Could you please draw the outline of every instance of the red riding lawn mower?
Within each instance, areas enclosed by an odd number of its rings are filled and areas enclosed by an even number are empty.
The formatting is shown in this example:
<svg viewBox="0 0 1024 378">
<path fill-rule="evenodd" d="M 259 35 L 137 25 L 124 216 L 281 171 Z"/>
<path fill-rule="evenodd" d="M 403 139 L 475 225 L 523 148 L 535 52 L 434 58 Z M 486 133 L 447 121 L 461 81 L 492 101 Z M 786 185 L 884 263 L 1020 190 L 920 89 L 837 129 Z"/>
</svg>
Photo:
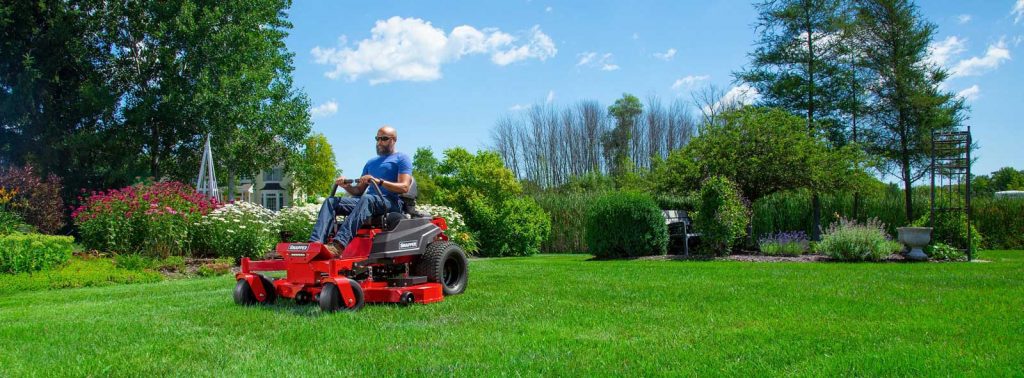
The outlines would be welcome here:
<svg viewBox="0 0 1024 378">
<path fill-rule="evenodd" d="M 393 303 L 403 306 L 415 303 L 431 303 L 443 300 L 445 296 L 460 294 L 465 290 L 468 279 L 468 262 L 465 252 L 443 232 L 448 229 L 444 219 L 419 212 L 415 210 L 416 185 L 414 180 L 409 192 L 402 195 L 402 213 L 394 212 L 381 216 L 375 216 L 364 223 L 340 255 L 333 254 L 321 243 L 279 243 L 276 247 L 277 256 L 269 260 L 253 261 L 245 257 L 241 261 L 241 272 L 236 275 L 237 283 L 234 290 L 234 301 L 240 305 L 273 304 L 277 298 L 292 298 L 298 304 L 307 304 L 314 301 L 326 312 L 359 310 L 366 303 Z M 277 280 L 258 272 L 286 271 L 286 276 Z M 338 222 L 336 218 L 329 228 L 337 233 Z M 335 185 L 331 193 L 332 199 L 339 186 Z"/>
</svg>

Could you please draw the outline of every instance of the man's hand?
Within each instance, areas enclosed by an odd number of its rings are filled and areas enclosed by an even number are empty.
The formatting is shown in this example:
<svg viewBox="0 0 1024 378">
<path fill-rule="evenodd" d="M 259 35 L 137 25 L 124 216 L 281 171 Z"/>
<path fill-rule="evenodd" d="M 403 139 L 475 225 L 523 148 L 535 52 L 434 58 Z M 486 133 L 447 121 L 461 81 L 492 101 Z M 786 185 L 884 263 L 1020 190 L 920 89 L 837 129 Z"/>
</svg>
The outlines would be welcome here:
<svg viewBox="0 0 1024 378">
<path fill-rule="evenodd" d="M 358 180 L 361 186 L 362 185 L 367 185 L 376 179 L 371 175 L 363 175 L 365 176 L 361 176 Z"/>
<path fill-rule="evenodd" d="M 335 180 L 335 184 L 341 186 L 339 187 L 346 188 L 351 187 L 351 183 L 347 183 L 345 178 L 344 176 L 340 176 Z"/>
</svg>

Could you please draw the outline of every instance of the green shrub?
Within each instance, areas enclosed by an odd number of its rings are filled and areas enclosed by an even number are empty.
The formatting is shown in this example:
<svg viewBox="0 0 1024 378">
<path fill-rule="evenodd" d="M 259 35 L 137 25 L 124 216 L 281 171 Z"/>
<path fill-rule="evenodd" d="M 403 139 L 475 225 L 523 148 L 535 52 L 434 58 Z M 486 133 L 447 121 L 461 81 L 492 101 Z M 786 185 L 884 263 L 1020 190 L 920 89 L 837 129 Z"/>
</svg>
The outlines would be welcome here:
<svg viewBox="0 0 1024 378">
<path fill-rule="evenodd" d="M 659 255 L 667 254 L 668 234 L 663 215 L 656 203 L 649 195 L 635 192 L 607 193 L 596 199 L 587 212 L 585 228 L 589 253 L 601 258 L 614 258 Z"/>
<path fill-rule="evenodd" d="M 750 213 L 736 185 L 726 178 L 719 176 L 715 176 L 704 181 L 700 190 L 698 208 L 694 221 L 696 230 L 701 233 L 701 252 L 710 255 L 728 255 L 738 239 L 746 234 L 746 228 L 749 223 Z"/>
<path fill-rule="evenodd" d="M 523 196 L 523 189 L 513 173 L 503 165 L 500 155 L 492 151 L 481 151 L 474 155 L 462 148 L 454 148 L 445 151 L 445 158 L 437 168 L 437 174 L 433 178 L 437 184 L 437 192 L 434 197 L 438 204 L 452 207 L 465 218 L 465 223 L 475 234 L 480 246 L 480 254 L 486 256 L 516 256 L 531 255 L 538 252 L 541 244 L 550 234 L 551 220 L 532 198 Z"/>
<path fill-rule="evenodd" d="M 278 236 L 285 235 L 284 241 L 289 242 L 304 242 L 308 241 L 317 218 L 323 203 L 306 204 L 298 206 L 287 207 L 277 212 L 274 218 L 274 226 Z M 342 215 L 339 220 L 344 218 Z"/>
<path fill-rule="evenodd" d="M 967 237 L 966 216 L 962 213 L 958 212 L 954 213 L 945 212 L 936 214 L 934 226 L 931 225 L 930 219 L 930 215 L 927 214 L 914 221 L 911 225 L 917 227 L 933 227 L 932 236 L 932 242 L 941 242 L 958 249 L 967 249 Z M 972 224 L 970 229 L 971 235 L 971 245 L 974 252 L 978 251 L 982 242 L 982 236 Z"/>
<path fill-rule="evenodd" d="M 699 196 L 695 193 L 690 193 L 692 194 L 684 195 L 656 194 L 654 197 L 660 209 L 665 210 L 677 210 L 694 211 L 697 209 L 699 201 Z"/>
<path fill-rule="evenodd" d="M 271 250 L 279 239 L 273 220 L 275 214 L 259 205 L 247 202 L 236 202 L 219 208 L 204 216 L 201 221 L 194 223 L 197 228 L 193 238 L 194 253 L 206 256 L 239 258 L 244 257 L 261 257 Z"/>
<path fill-rule="evenodd" d="M 885 230 L 885 225 L 876 219 L 872 219 L 862 224 L 851 220 L 840 218 L 837 222 L 831 225 L 824 234 L 821 241 L 817 246 L 819 252 L 835 259 L 849 261 L 878 261 L 902 249 L 902 245 L 889 239 Z"/>
<path fill-rule="evenodd" d="M 13 212 L 4 210 L 2 206 L 0 206 L 0 235 L 7 235 L 16 232 L 27 233 L 31 233 L 35 230 L 30 226 L 24 223 L 20 216 Z"/>
<path fill-rule="evenodd" d="M 931 259 L 940 260 L 957 261 L 966 260 L 966 255 L 957 248 L 941 242 L 936 242 L 925 249 Z"/>
<path fill-rule="evenodd" d="M 463 217 L 455 209 L 445 206 L 425 204 L 418 204 L 417 210 L 445 219 L 448 228 L 445 232 L 451 241 L 457 243 L 466 253 L 476 255 L 479 251 L 479 243 L 476 237 L 466 225 Z"/>
<path fill-rule="evenodd" d="M 25 234 L 16 232 L 11 234 L 0 236 L 0 273 L 21 273 L 32 272 L 51 268 L 64 263 L 70 258 L 73 250 L 73 238 L 66 236 L 55 236 L 36 234 Z"/>
<path fill-rule="evenodd" d="M 467 222 L 472 229 L 477 229 L 481 255 L 490 257 L 505 256 L 530 256 L 539 252 L 541 243 L 548 238 L 551 228 L 551 222 L 549 216 L 529 197 L 508 199 L 495 208 L 490 206 L 483 199 L 471 199 L 469 206 L 471 216 L 467 216 Z"/>
</svg>

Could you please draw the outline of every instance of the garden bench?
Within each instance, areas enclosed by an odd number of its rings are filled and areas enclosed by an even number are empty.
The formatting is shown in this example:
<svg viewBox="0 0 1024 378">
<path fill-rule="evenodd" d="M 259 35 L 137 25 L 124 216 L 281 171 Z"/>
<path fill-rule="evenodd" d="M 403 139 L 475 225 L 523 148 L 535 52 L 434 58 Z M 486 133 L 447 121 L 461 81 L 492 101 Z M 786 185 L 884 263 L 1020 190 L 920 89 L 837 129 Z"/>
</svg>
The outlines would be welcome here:
<svg viewBox="0 0 1024 378">
<path fill-rule="evenodd" d="M 677 250 L 680 243 L 685 256 L 689 256 L 690 241 L 691 239 L 699 241 L 700 234 L 693 231 L 692 220 L 684 210 L 662 210 L 663 214 L 668 231 L 669 237 L 669 251 Z"/>
</svg>

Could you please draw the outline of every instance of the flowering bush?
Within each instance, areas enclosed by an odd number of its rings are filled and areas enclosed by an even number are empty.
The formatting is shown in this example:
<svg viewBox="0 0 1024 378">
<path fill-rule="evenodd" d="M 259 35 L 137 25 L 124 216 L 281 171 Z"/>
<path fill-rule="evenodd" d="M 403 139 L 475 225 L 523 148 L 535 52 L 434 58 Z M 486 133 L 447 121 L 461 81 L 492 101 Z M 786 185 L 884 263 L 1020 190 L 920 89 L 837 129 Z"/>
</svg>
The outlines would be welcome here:
<svg viewBox="0 0 1024 378">
<path fill-rule="evenodd" d="M 5 190 L 4 195 L 0 196 L 5 198 L 7 210 L 16 214 L 26 223 L 36 228 L 40 232 L 50 234 L 58 232 L 65 225 L 64 212 L 64 203 L 60 196 L 61 183 L 59 178 L 53 174 L 48 175 L 45 180 L 38 175 L 32 166 L 20 167 L 0 168 L 0 188 Z"/>
<path fill-rule="evenodd" d="M 470 254 L 474 254 L 480 249 L 476 238 L 471 230 L 466 225 L 462 215 L 452 208 L 447 206 L 424 204 L 419 204 L 415 207 L 420 211 L 433 215 L 432 216 L 444 218 L 449 229 L 445 233 L 448 235 L 451 241 L 457 243 L 466 252 Z"/>
<path fill-rule="evenodd" d="M 774 256 L 780 255 L 791 256 L 798 256 L 807 252 L 809 247 L 809 241 L 806 234 L 802 231 L 794 231 L 790 232 L 781 232 L 773 235 L 769 234 L 759 239 L 759 246 L 763 255 Z"/>
<path fill-rule="evenodd" d="M 283 236 L 283 240 L 289 242 L 304 242 L 308 240 L 322 205 L 322 202 L 318 204 L 306 204 L 298 206 L 286 207 L 277 213 L 274 220 L 276 230 Z M 344 219 L 344 216 L 339 216 L 339 222 Z"/>
<path fill-rule="evenodd" d="M 880 221 L 874 218 L 870 219 L 864 224 L 859 224 L 852 220 L 840 218 L 839 221 L 830 226 L 823 237 L 817 248 L 821 253 L 840 260 L 859 261 L 867 260 L 876 261 L 883 259 L 891 254 L 899 251 L 902 247 L 900 243 L 890 240 L 885 230 L 885 225 Z"/>
<path fill-rule="evenodd" d="M 246 202 L 236 202 L 218 208 L 194 223 L 196 230 L 193 240 L 193 251 L 201 255 L 225 257 L 261 257 L 273 248 L 276 240 L 276 228 L 274 222 L 275 213 L 257 204 Z"/>
<path fill-rule="evenodd" d="M 140 253 L 165 258 L 170 255 L 182 255 L 188 251 L 192 224 L 217 207 L 217 202 L 196 192 L 193 188 L 179 182 L 161 182 L 148 185 L 141 184 L 120 189 L 112 189 L 105 192 L 93 192 L 89 197 L 81 199 L 83 204 L 71 213 L 79 230 L 82 242 L 88 248 L 117 253 Z"/>
</svg>

